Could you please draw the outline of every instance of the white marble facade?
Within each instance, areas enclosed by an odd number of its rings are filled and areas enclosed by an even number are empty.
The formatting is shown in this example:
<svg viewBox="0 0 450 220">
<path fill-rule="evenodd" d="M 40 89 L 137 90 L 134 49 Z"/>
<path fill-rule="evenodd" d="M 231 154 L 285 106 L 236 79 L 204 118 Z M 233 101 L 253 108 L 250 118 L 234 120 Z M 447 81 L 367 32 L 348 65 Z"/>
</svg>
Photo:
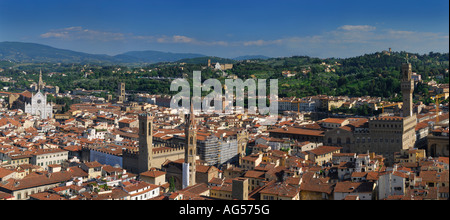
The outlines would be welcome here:
<svg viewBox="0 0 450 220">
<path fill-rule="evenodd" d="M 49 119 L 53 117 L 53 108 L 52 104 L 47 103 L 47 96 L 43 94 L 40 91 L 33 95 L 31 99 L 31 103 L 26 103 L 25 108 L 25 113 L 27 113 L 41 117 L 41 119 Z"/>
</svg>

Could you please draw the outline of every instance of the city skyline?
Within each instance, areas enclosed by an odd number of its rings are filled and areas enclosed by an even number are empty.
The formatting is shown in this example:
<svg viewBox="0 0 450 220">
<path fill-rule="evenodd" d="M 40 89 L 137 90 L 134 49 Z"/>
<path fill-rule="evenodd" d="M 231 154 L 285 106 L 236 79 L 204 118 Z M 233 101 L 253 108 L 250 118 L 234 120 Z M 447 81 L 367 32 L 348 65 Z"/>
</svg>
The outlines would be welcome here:
<svg viewBox="0 0 450 220">
<path fill-rule="evenodd" d="M 0 5 L 0 41 L 14 41 L 40 43 L 55 47 L 89 53 L 115 55 L 129 51 L 154 50 L 167 52 L 198 53 L 207 55 L 231 58 L 246 55 L 262 55 L 272 57 L 283 57 L 302 55 L 324 58 L 336 57 L 344 58 L 362 55 L 392 48 L 396 51 L 405 51 L 422 54 L 430 52 L 448 52 L 449 31 L 448 26 L 448 1 L 422 2 L 418 1 L 374 2 L 360 2 L 350 1 L 345 3 L 329 1 L 311 2 L 299 1 L 248 1 L 244 2 L 230 1 L 225 2 L 183 1 L 148 2 L 130 1 L 97 1 L 93 2 L 75 1 L 17 1 L 1 0 Z"/>
</svg>

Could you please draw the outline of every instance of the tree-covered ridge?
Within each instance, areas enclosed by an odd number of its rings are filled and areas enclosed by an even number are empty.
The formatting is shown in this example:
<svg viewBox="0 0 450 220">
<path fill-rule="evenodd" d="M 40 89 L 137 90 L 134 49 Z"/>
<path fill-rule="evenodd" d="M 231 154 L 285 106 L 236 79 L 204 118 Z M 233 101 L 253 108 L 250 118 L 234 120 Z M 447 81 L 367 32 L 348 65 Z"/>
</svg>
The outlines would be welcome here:
<svg viewBox="0 0 450 220">
<path fill-rule="evenodd" d="M 438 83 L 448 83 L 449 54 L 431 53 L 422 55 L 404 52 L 384 53 L 380 52 L 346 59 L 339 59 L 335 58 L 323 59 L 301 56 L 260 60 L 234 61 L 233 69 L 224 72 L 207 68 L 207 58 L 193 58 L 194 62 L 178 62 L 153 64 L 137 68 L 128 66 L 112 65 L 91 65 L 51 63 L 37 64 L 2 62 L 0 68 L 3 68 L 2 76 L 14 78 L 17 82 L 13 85 L 18 91 L 30 88 L 31 83 L 38 81 L 38 73 L 41 68 L 44 74 L 44 81 L 49 85 L 59 86 L 62 92 L 82 88 L 88 90 L 104 90 L 114 95 L 119 82 L 125 82 L 127 91 L 144 92 L 155 94 L 174 94 L 178 92 L 170 92 L 171 81 L 175 78 L 185 78 L 191 81 L 193 71 L 202 71 L 202 79 L 216 78 L 222 82 L 226 79 L 234 76 L 244 80 L 254 78 L 279 80 L 279 97 L 302 97 L 323 94 L 333 96 L 368 96 L 381 97 L 389 99 L 398 99 L 401 94 L 400 89 L 401 76 L 400 72 L 401 64 L 408 60 L 412 65 L 413 71 L 420 75 L 425 83 L 418 84 L 415 93 L 426 93 L 428 89 L 426 82 L 434 80 Z M 12 86 L 7 82 L 2 82 L 2 86 Z M 220 60 L 225 63 L 229 60 Z M 213 63 L 219 61 L 212 59 Z M 291 74 L 288 78 L 286 74 Z"/>
</svg>

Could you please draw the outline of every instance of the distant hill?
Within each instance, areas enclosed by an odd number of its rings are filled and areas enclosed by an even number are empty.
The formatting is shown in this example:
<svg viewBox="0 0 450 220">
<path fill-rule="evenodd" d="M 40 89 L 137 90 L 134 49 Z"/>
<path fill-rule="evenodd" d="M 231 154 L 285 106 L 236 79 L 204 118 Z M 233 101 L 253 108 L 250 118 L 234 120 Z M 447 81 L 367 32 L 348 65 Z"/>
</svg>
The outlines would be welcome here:
<svg viewBox="0 0 450 220">
<path fill-rule="evenodd" d="M 170 62 L 174 62 L 183 59 L 196 58 L 201 57 L 205 57 L 205 55 L 189 53 L 172 53 L 168 52 L 150 51 L 132 51 L 130 52 L 129 52 L 114 56 L 115 59 L 123 63 L 147 63 Z"/>
<path fill-rule="evenodd" d="M 244 56 L 240 56 L 232 59 L 235 60 L 239 61 L 246 60 L 266 60 L 271 58 L 266 56 L 260 55 L 248 55 Z"/>
<path fill-rule="evenodd" d="M 114 58 L 107 55 L 96 55 L 68 50 L 60 49 L 44 45 L 32 43 L 12 42 L 0 42 L 0 60 L 10 60 L 16 62 L 38 63 L 42 62 L 57 63 L 92 63 L 115 62 Z"/>
<path fill-rule="evenodd" d="M 174 62 L 194 64 L 207 64 L 209 58 L 212 63 L 236 63 L 237 61 L 248 60 L 266 60 L 271 58 L 260 55 L 252 55 L 242 56 L 230 59 L 223 58 L 191 53 L 177 53 L 154 51 L 150 50 L 144 51 L 131 51 L 113 56 L 98 54 L 92 54 L 57 48 L 45 45 L 33 43 L 15 42 L 0 42 L 0 60 L 12 61 L 18 63 L 93 63 L 103 65 L 117 64 L 134 65 L 154 64 L 164 62 Z"/>
<path fill-rule="evenodd" d="M 205 57 L 205 55 L 188 53 L 174 53 L 154 51 L 134 51 L 121 54 L 115 56 L 91 54 L 56 48 L 50 46 L 34 43 L 12 42 L 0 42 L 0 60 L 7 60 L 22 63 L 86 63 L 109 64 L 132 64 L 141 63 L 145 64 L 163 62 L 173 62 L 182 59 Z"/>
<path fill-rule="evenodd" d="M 177 62 L 179 63 L 196 64 L 202 64 L 206 65 L 208 62 L 208 60 L 211 60 L 211 63 L 216 63 L 218 62 L 222 64 L 233 64 L 237 62 L 236 60 L 223 58 L 217 57 L 208 56 L 204 56 L 204 57 L 191 58 L 178 60 Z"/>
</svg>

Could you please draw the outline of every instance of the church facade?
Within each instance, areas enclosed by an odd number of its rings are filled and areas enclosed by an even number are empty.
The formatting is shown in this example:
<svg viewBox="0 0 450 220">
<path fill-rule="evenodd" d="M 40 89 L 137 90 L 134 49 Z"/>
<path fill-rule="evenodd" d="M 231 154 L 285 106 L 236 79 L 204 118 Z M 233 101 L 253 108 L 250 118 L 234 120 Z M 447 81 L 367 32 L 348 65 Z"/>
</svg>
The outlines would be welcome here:
<svg viewBox="0 0 450 220">
<path fill-rule="evenodd" d="M 44 85 L 42 78 L 42 72 L 40 72 L 38 87 L 38 92 L 31 97 L 31 101 L 30 103 L 26 103 L 24 107 L 25 107 L 24 111 L 29 114 L 38 116 L 42 119 L 48 119 L 53 118 L 53 108 L 52 104 L 48 103 L 47 102 L 47 96 L 40 91 L 43 91 Z"/>
<path fill-rule="evenodd" d="M 33 95 L 31 99 L 31 103 L 26 103 L 25 106 L 25 113 L 29 113 L 29 114 L 38 116 L 42 119 L 48 119 L 53 118 L 53 106 L 49 103 L 47 103 L 47 96 L 38 91 L 37 93 Z"/>
</svg>

